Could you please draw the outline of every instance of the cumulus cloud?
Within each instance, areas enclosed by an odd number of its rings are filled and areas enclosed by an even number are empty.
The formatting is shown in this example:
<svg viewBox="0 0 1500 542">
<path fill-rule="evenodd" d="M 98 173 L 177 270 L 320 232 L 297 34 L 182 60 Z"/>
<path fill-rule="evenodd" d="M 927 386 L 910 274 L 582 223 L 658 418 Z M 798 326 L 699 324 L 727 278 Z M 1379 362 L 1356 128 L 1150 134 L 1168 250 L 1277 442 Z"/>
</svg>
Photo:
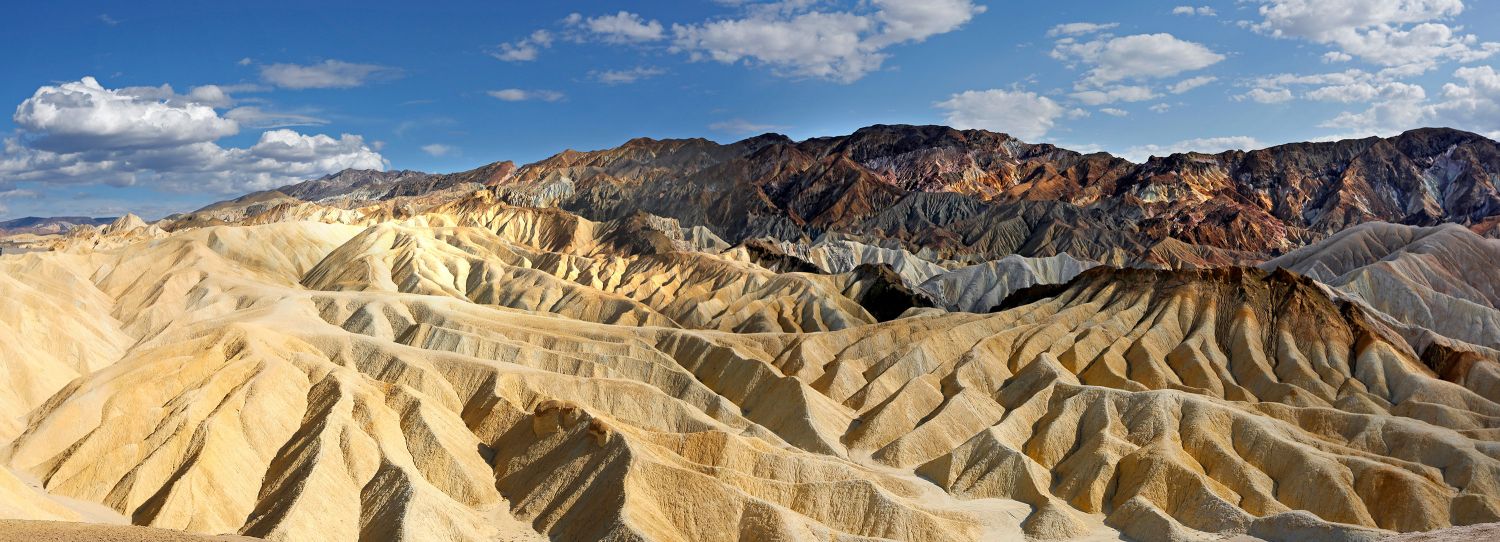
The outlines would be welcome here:
<svg viewBox="0 0 1500 542">
<path fill-rule="evenodd" d="M 1098 111 L 1104 114 L 1117 117 L 1124 117 L 1129 115 L 1129 112 L 1121 109 L 1113 108 L 1103 108 Z"/>
<path fill-rule="evenodd" d="M 1158 33 L 1117 37 L 1107 36 L 1085 42 L 1081 42 L 1066 38 L 1058 42 L 1051 53 L 1051 57 L 1065 62 L 1081 64 L 1088 67 L 1084 82 L 1093 85 L 1102 85 L 1125 80 L 1140 80 L 1175 76 L 1184 72 L 1202 69 L 1222 61 L 1225 57 L 1200 44 L 1179 39 L 1169 33 Z"/>
<path fill-rule="evenodd" d="M 379 65 L 354 63 L 331 59 L 318 63 L 306 65 L 277 63 L 261 66 L 260 75 L 265 82 L 282 88 L 293 89 L 347 88 L 362 86 L 369 81 L 399 77 L 402 72 L 398 69 Z"/>
<path fill-rule="evenodd" d="M 500 44 L 497 48 L 489 52 L 490 55 L 499 60 L 510 62 L 524 62 L 536 60 L 539 55 L 541 49 L 550 48 L 553 42 L 553 35 L 548 30 L 536 30 L 525 38 L 512 42 Z"/>
<path fill-rule="evenodd" d="M 948 125 L 961 129 L 976 128 L 1008 133 L 1019 138 L 1035 140 L 1044 136 L 1055 126 L 1057 120 L 1068 113 L 1067 108 L 1047 97 L 1029 91 L 993 89 L 967 91 L 953 95 L 947 100 L 936 103 L 935 107 L 945 111 L 945 120 Z"/>
<path fill-rule="evenodd" d="M 1067 63 L 1070 68 L 1082 68 L 1086 70 L 1081 78 L 1074 85 L 1074 92 L 1069 95 L 1081 103 L 1092 106 L 1120 102 L 1137 102 L 1159 98 L 1162 92 L 1182 93 L 1216 80 L 1213 76 L 1195 76 L 1162 88 L 1154 86 L 1156 80 L 1176 76 L 1183 73 L 1202 69 L 1222 61 L 1225 57 L 1198 43 L 1182 40 L 1165 33 L 1132 35 L 1119 37 L 1108 34 L 1100 34 L 1084 41 L 1076 36 L 1078 31 L 1055 27 L 1051 35 L 1074 34 L 1057 40 L 1050 54 L 1053 58 Z"/>
<path fill-rule="evenodd" d="M 657 67 L 636 67 L 630 69 L 620 70 L 591 71 L 590 75 L 594 80 L 607 85 L 617 85 L 628 84 L 665 74 L 667 70 Z"/>
<path fill-rule="evenodd" d="M 1375 135 L 1386 136 L 1393 135 L 1408 129 L 1421 126 L 1432 110 L 1420 100 L 1405 99 L 1379 102 L 1371 104 L 1364 111 L 1345 111 L 1318 126 L 1339 130 L 1353 137 Z"/>
<path fill-rule="evenodd" d="M 826 13 L 814 12 L 783 19 L 760 18 L 724 20 L 689 26 L 674 26 L 676 49 L 689 52 L 694 60 L 708 59 L 724 63 L 734 63 L 749 59 L 770 66 L 778 73 L 784 75 L 806 76 L 852 82 L 879 68 L 887 56 L 866 44 L 863 37 L 874 27 L 869 18 L 849 13 Z"/>
<path fill-rule="evenodd" d="M 238 132 L 239 125 L 233 120 L 220 117 L 212 107 L 196 103 L 163 101 L 151 97 L 103 88 L 93 77 L 84 77 L 80 81 L 42 87 L 17 107 L 12 119 L 17 126 L 33 135 L 28 142 L 33 147 L 49 151 L 68 152 L 90 149 L 132 149 L 169 147 L 218 139 Z"/>
<path fill-rule="evenodd" d="M 1330 51 L 1321 56 L 1323 63 L 1340 63 L 1352 61 L 1353 56 L 1340 51 Z"/>
<path fill-rule="evenodd" d="M 1077 22 L 1062 24 L 1053 27 L 1046 33 L 1050 37 L 1056 37 L 1075 36 L 1091 34 L 1100 32 L 1118 27 L 1119 23 L 1102 23 Z"/>
<path fill-rule="evenodd" d="M 968 0 L 926 0 L 919 2 L 904 0 L 872 0 L 879 9 L 874 16 L 882 25 L 882 31 L 870 40 L 872 46 L 878 47 L 911 41 L 921 41 L 931 36 L 952 32 L 987 9 L 983 6 L 977 5 Z"/>
<path fill-rule="evenodd" d="M 1242 101 L 1249 100 L 1257 103 L 1266 104 L 1274 104 L 1287 102 L 1293 99 L 1291 91 L 1287 89 L 1277 89 L 1255 88 L 1246 93 L 1233 97 L 1237 101 Z"/>
<path fill-rule="evenodd" d="M 1235 98 L 1240 101 L 1248 100 L 1263 103 L 1283 103 L 1298 98 L 1312 101 L 1346 103 L 1365 103 L 1385 101 L 1420 102 L 1426 97 L 1425 89 L 1419 85 L 1402 82 L 1398 79 L 1410 75 L 1399 70 L 1384 70 L 1374 73 L 1358 69 L 1350 69 L 1338 72 L 1303 74 L 1284 73 L 1259 77 L 1249 82 L 1252 90 Z"/>
<path fill-rule="evenodd" d="M 1473 129 L 1495 139 L 1500 139 L 1500 72 L 1490 66 L 1460 68 L 1453 73 L 1456 81 L 1444 84 L 1441 95 L 1444 101 L 1432 108 L 1431 115 L 1436 123 Z"/>
<path fill-rule="evenodd" d="M 1340 61 L 1357 57 L 1367 62 L 1388 66 L 1417 65 L 1427 70 L 1444 60 L 1472 61 L 1487 58 L 1500 51 L 1500 43 L 1481 42 L 1473 34 L 1465 34 L 1441 21 L 1457 16 L 1465 10 L 1462 0 L 1257 0 L 1261 4 L 1258 9 L 1261 21 L 1249 25 L 1255 30 L 1274 37 L 1302 39 L 1334 47 L 1343 55 L 1325 56 L 1325 60 Z"/>
<path fill-rule="evenodd" d="M 530 90 L 515 88 L 488 91 L 487 94 L 499 100 L 510 102 L 533 101 L 556 102 L 565 98 L 564 94 L 560 92 L 549 90 Z"/>
<path fill-rule="evenodd" d="M 1150 100 L 1160 96 L 1150 88 L 1145 86 L 1120 85 L 1101 89 L 1074 92 L 1070 96 L 1086 105 L 1100 105 L 1119 102 L 1136 102 Z"/>
<path fill-rule="evenodd" d="M 625 11 L 591 17 L 574 12 L 562 20 L 566 40 L 667 48 L 669 52 L 688 55 L 689 60 L 763 66 L 777 76 L 815 78 L 850 83 L 880 69 L 889 56 L 887 49 L 897 45 L 921 42 L 929 37 L 954 31 L 987 9 L 971 0 L 862 0 L 839 8 L 835 3 L 804 0 L 765 2 L 721 0 L 717 3 L 737 9 L 737 15 L 669 26 L 641 14 Z M 538 39 L 538 35 L 500 46 L 493 54 L 502 60 L 519 61 L 535 60 L 539 50 L 550 45 L 551 35 L 539 30 L 545 39 Z M 657 74 L 623 72 L 591 73 L 603 83 L 621 84 Z"/>
<path fill-rule="evenodd" d="M 1421 100 L 1425 98 L 1425 91 L 1421 86 L 1399 82 L 1391 82 L 1375 83 L 1362 81 L 1347 84 L 1331 85 L 1314 89 L 1305 93 L 1304 98 L 1317 101 L 1328 101 L 1346 103 L 1374 101 L 1378 99 L 1391 100 Z"/>
<path fill-rule="evenodd" d="M 1252 150 L 1266 146 L 1255 138 L 1248 136 L 1225 136 L 1219 137 L 1200 138 L 1184 140 L 1165 145 L 1151 144 L 1131 147 L 1121 153 L 1122 157 L 1137 162 L 1142 162 L 1153 156 L 1165 156 L 1177 153 L 1195 152 L 1212 154 L 1230 150 Z"/>
<path fill-rule="evenodd" d="M 1172 15 L 1201 16 L 1214 16 L 1218 14 L 1212 7 L 1206 6 L 1177 6 L 1172 11 Z"/>
<path fill-rule="evenodd" d="M 1256 29 L 1274 35 L 1304 37 L 1320 41 L 1335 41 L 1351 31 L 1385 25 L 1421 22 L 1460 14 L 1464 8 L 1462 0 L 1405 0 L 1394 2 L 1387 0 L 1262 0 L 1258 12 L 1265 19 L 1256 25 Z"/>
<path fill-rule="evenodd" d="M 119 186 L 151 184 L 163 189 L 186 192 L 232 193 L 270 188 L 348 168 L 384 169 L 387 162 L 358 136 L 346 134 L 336 138 L 326 135 L 306 135 L 285 129 L 263 132 L 257 143 L 248 148 L 225 148 L 209 141 L 173 147 L 147 149 L 59 153 L 22 146 L 15 138 L 6 140 L 4 159 L 0 159 L 0 178 L 13 182 L 70 183 L 104 183 Z"/>
<path fill-rule="evenodd" d="M 1344 71 L 1307 74 L 1281 73 L 1257 77 L 1251 83 L 1252 87 L 1273 89 L 1304 85 L 1330 85 L 1347 84 L 1375 79 L 1378 75 L 1357 69 L 1350 69 Z"/>
<path fill-rule="evenodd" d="M 646 42 L 662 40 L 665 36 L 665 28 L 659 21 L 646 19 L 639 15 L 625 11 L 621 11 L 615 14 L 589 18 L 584 18 L 580 15 L 570 16 L 570 20 L 606 42 L 617 43 Z"/>
<path fill-rule="evenodd" d="M 1388 136 L 1420 126 L 1446 126 L 1478 132 L 1493 138 L 1500 138 L 1500 73 L 1490 66 L 1460 67 L 1452 73 L 1453 80 L 1445 84 L 1436 96 L 1428 96 L 1419 86 L 1394 84 L 1380 85 L 1367 89 L 1356 84 L 1327 91 L 1325 95 L 1332 98 L 1348 95 L 1360 97 L 1374 93 L 1373 101 L 1363 110 L 1345 111 L 1319 126 L 1340 130 L 1342 137 L 1356 137 L 1374 135 Z"/>
<path fill-rule="evenodd" d="M 226 88 L 216 85 L 207 85 L 192 87 L 187 94 L 179 94 L 169 83 L 158 86 L 127 87 L 115 90 L 120 94 L 151 100 L 162 101 L 172 105 L 193 104 L 203 105 L 213 108 L 223 108 L 234 104 L 234 100 L 229 94 Z"/>
<path fill-rule="evenodd" d="M 986 10 L 970 0 L 935 0 L 927 2 L 908 2 L 893 0 L 873 0 L 850 11 L 824 11 L 814 2 L 787 2 L 750 10 L 743 17 L 714 20 L 695 24 L 672 25 L 672 50 L 688 54 L 692 60 L 709 60 L 724 63 L 744 62 L 766 66 L 780 76 L 811 77 L 848 83 L 855 81 L 880 68 L 889 55 L 884 50 L 893 45 L 923 41 L 931 36 L 953 31 Z"/>
<path fill-rule="evenodd" d="M 103 183 L 122 186 L 149 182 L 162 189 L 190 192 L 232 192 L 272 187 L 350 167 L 379 169 L 386 161 L 357 135 L 307 135 L 284 129 L 263 132 L 255 144 L 247 148 L 225 148 L 214 141 L 239 133 L 241 122 L 217 112 L 214 108 L 180 97 L 167 86 L 106 89 L 94 78 L 86 77 L 78 81 L 42 87 L 18 106 L 13 117 L 19 131 L 6 139 L 0 157 L 0 184 L 35 183 L 46 185 L 69 183 Z M 214 93 L 205 91 L 199 97 L 214 98 Z"/>
</svg>

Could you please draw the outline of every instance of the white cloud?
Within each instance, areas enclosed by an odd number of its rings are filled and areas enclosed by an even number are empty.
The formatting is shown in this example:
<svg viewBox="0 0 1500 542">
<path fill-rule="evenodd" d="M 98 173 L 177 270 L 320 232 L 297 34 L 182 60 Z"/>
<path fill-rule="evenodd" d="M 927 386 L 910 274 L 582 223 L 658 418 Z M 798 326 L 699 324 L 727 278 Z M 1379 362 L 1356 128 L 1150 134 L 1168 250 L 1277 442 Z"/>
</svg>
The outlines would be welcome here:
<svg viewBox="0 0 1500 542">
<path fill-rule="evenodd" d="M 510 62 L 524 62 L 536 60 L 541 49 L 549 48 L 553 42 L 553 35 L 548 30 L 536 30 L 525 38 L 512 42 L 500 44 L 497 49 L 490 51 L 490 55 L 499 60 Z"/>
<path fill-rule="evenodd" d="M 80 81 L 42 87 L 17 107 L 12 119 L 19 128 L 36 135 L 28 144 L 48 151 L 69 152 L 93 149 L 128 149 L 168 147 L 213 140 L 237 133 L 240 126 L 233 120 L 222 118 L 209 106 L 191 102 L 160 101 L 155 98 L 104 88 L 93 77 L 84 77 Z M 171 94 L 171 87 L 164 87 L 167 94 Z"/>
<path fill-rule="evenodd" d="M 564 94 L 560 92 L 549 90 L 529 90 L 514 88 L 507 89 L 487 91 L 487 94 L 494 98 L 509 102 L 534 101 L 556 102 L 565 98 Z"/>
<path fill-rule="evenodd" d="M 1060 40 L 1050 54 L 1055 58 L 1067 62 L 1077 62 L 1090 67 L 1083 81 L 1086 85 L 1099 86 L 1124 80 L 1139 80 L 1168 77 L 1207 67 L 1222 61 L 1225 57 L 1200 44 L 1179 39 L 1166 33 L 1103 37 L 1085 42 L 1079 42 L 1068 39 Z"/>
<path fill-rule="evenodd" d="M 149 100 L 166 102 L 171 105 L 178 106 L 185 104 L 195 104 L 207 106 L 213 108 L 222 108 L 233 105 L 234 101 L 225 88 L 217 85 L 205 85 L 191 88 L 187 94 L 178 94 L 172 86 L 168 84 L 157 86 L 127 87 L 115 90 L 120 94 Z"/>
<path fill-rule="evenodd" d="M 616 14 L 589 18 L 576 17 L 568 19 L 607 42 L 614 43 L 649 42 L 665 39 L 664 26 L 658 21 L 645 19 L 639 15 L 625 11 L 621 11 Z"/>
<path fill-rule="evenodd" d="M 1358 69 L 1350 69 L 1339 72 L 1304 74 L 1283 73 L 1259 77 L 1248 83 L 1255 88 L 1245 94 L 1234 97 L 1237 101 L 1251 100 L 1262 103 L 1282 103 L 1298 97 L 1314 101 L 1346 103 L 1363 103 L 1398 100 L 1409 102 L 1421 102 L 1425 97 L 1425 91 L 1421 86 L 1402 82 L 1397 79 L 1409 76 L 1409 72 L 1388 69 L 1373 73 Z"/>
<path fill-rule="evenodd" d="M 120 25 L 120 21 L 114 18 L 108 14 L 101 14 L 97 16 L 101 22 L 111 27 Z"/>
<path fill-rule="evenodd" d="M 1339 63 L 1348 62 L 1354 59 L 1352 55 L 1339 51 L 1330 51 L 1321 56 L 1323 63 Z"/>
<path fill-rule="evenodd" d="M 1069 95 L 1085 105 L 1100 105 L 1119 102 L 1136 102 L 1150 100 L 1160 96 L 1149 87 L 1141 86 L 1121 85 L 1109 87 L 1101 90 L 1087 90 L 1075 92 Z"/>
<path fill-rule="evenodd" d="M 305 135 L 289 130 L 264 131 L 250 148 L 224 148 L 214 141 L 238 133 L 241 123 L 206 106 L 174 94 L 168 86 L 107 89 L 88 76 L 79 81 L 42 87 L 18 107 L 13 118 L 19 129 L 16 136 L 5 139 L 0 156 L 0 183 L 35 183 L 41 185 L 68 183 L 128 185 L 147 182 L 167 190 L 229 193 L 275 186 L 351 167 L 384 168 L 385 160 L 358 136 L 346 134 L 336 138 L 325 135 Z M 211 90 L 200 93 L 201 97 L 213 97 Z"/>
<path fill-rule="evenodd" d="M 641 80 L 658 76 L 667 73 L 664 69 L 657 67 L 636 67 L 632 69 L 596 71 L 590 72 L 590 76 L 597 81 L 609 85 L 631 84 Z"/>
<path fill-rule="evenodd" d="M 1061 24 L 1053 27 L 1047 32 L 1048 37 L 1071 36 L 1075 36 L 1095 33 L 1119 27 L 1119 23 L 1100 23 L 1076 22 L 1072 23 Z"/>
<path fill-rule="evenodd" d="M 1258 77 L 1252 81 L 1251 85 L 1259 88 L 1276 89 L 1301 85 L 1332 85 L 1349 84 L 1357 82 L 1374 80 L 1377 76 L 1363 70 L 1355 69 L 1350 69 L 1340 72 L 1333 72 L 1310 74 L 1281 73 Z"/>
<path fill-rule="evenodd" d="M 1339 129 L 1352 135 L 1357 134 L 1361 136 L 1376 135 L 1387 136 L 1396 134 L 1405 130 L 1421 126 L 1425 119 L 1429 118 L 1430 109 L 1420 100 L 1407 99 L 1380 102 L 1370 105 L 1366 110 L 1358 112 L 1344 112 L 1325 122 L 1319 124 L 1320 127 Z"/>
<path fill-rule="evenodd" d="M 1354 33 L 1338 43 L 1347 53 L 1373 63 L 1388 66 L 1399 66 L 1414 65 L 1429 68 L 1435 66 L 1440 59 L 1450 59 L 1465 62 L 1485 59 L 1500 51 L 1500 43 L 1479 43 L 1474 35 L 1460 35 L 1447 25 L 1436 23 L 1422 23 L 1405 30 L 1389 27 L 1377 27 L 1361 33 Z"/>
<path fill-rule="evenodd" d="M 456 149 L 451 146 L 443 144 L 435 143 L 431 144 L 420 146 L 420 150 L 429 155 L 435 157 L 441 157 L 450 155 L 456 153 Z"/>
<path fill-rule="evenodd" d="M 975 4 L 969 0 L 925 0 L 918 2 L 906 0 L 872 0 L 875 6 L 879 8 L 874 17 L 882 24 L 882 32 L 870 41 L 875 47 L 912 41 L 919 42 L 931 36 L 954 31 L 974 17 L 986 11 L 986 7 Z"/>
<path fill-rule="evenodd" d="M 1277 36 L 1303 37 L 1322 42 L 1329 42 L 1339 39 L 1351 30 L 1365 29 L 1381 25 L 1416 23 L 1457 15 L 1463 11 L 1463 0 L 1263 0 L 1258 12 L 1265 19 L 1256 25 L 1256 29 Z"/>
<path fill-rule="evenodd" d="M 817 78 L 850 83 L 880 68 L 889 55 L 883 51 L 893 45 L 922 41 L 931 36 L 955 30 L 985 9 L 969 0 L 937 0 L 930 2 L 900 2 L 893 0 L 873 0 L 852 11 L 821 11 L 815 2 L 796 1 L 762 5 L 749 9 L 744 17 L 714 20 L 696 24 L 672 25 L 673 51 L 687 53 L 692 60 L 709 60 L 725 63 L 751 63 L 768 66 L 776 75 Z"/>
<path fill-rule="evenodd" d="M 1217 81 L 1217 77 L 1209 76 L 1197 76 L 1180 81 L 1169 86 L 1168 89 L 1172 94 L 1180 94 L 1185 93 L 1197 88 Z"/>
<path fill-rule="evenodd" d="M 873 22 L 867 18 L 849 13 L 814 13 L 802 13 L 788 19 L 735 19 L 715 21 L 695 26 L 674 26 L 675 48 L 690 52 L 694 60 L 709 59 L 724 63 L 735 63 L 749 58 L 767 65 L 781 75 L 804 76 L 852 82 L 879 68 L 887 56 L 864 44 L 863 36 L 873 28 Z"/>
<path fill-rule="evenodd" d="M 266 111 L 257 106 L 242 106 L 227 111 L 223 116 L 231 120 L 238 122 L 241 126 L 251 128 L 279 128 L 301 126 L 314 126 L 328 124 L 327 120 L 311 115 L 287 112 Z"/>
<path fill-rule="evenodd" d="M 1468 128 L 1482 133 L 1491 138 L 1500 139 L 1500 72 L 1490 66 L 1460 68 L 1454 72 L 1454 77 L 1459 81 L 1445 84 L 1442 90 L 1444 102 L 1433 107 L 1431 113 L 1432 118 L 1439 124 Z"/>
<path fill-rule="evenodd" d="M 1255 88 L 1244 94 L 1233 97 L 1237 101 L 1249 100 L 1263 104 L 1274 104 L 1287 102 L 1293 99 L 1293 95 L 1289 89 L 1275 89 Z"/>
<path fill-rule="evenodd" d="M 1425 91 L 1421 86 L 1398 82 L 1373 83 L 1369 82 L 1356 82 L 1347 84 L 1325 86 L 1310 91 L 1304 94 L 1305 99 L 1320 101 L 1328 101 L 1345 103 L 1362 102 L 1370 102 L 1378 99 L 1391 100 L 1421 100 L 1425 98 Z"/>
<path fill-rule="evenodd" d="M 785 128 L 784 126 L 751 122 L 740 118 L 711 123 L 708 128 L 713 131 L 732 135 L 755 134 L 764 133 Z"/>
<path fill-rule="evenodd" d="M 1177 6 L 1172 10 L 1172 14 L 1176 15 L 1197 16 L 1214 16 L 1218 14 L 1212 7 L 1206 6 Z"/>
<path fill-rule="evenodd" d="M 1165 156 L 1177 153 L 1195 152 L 1212 154 L 1230 150 L 1251 150 L 1265 147 L 1257 139 L 1247 136 L 1226 136 L 1191 139 L 1180 141 L 1166 145 L 1151 144 L 1131 147 L 1121 153 L 1122 157 L 1135 162 L 1143 162 L 1152 156 Z"/>
<path fill-rule="evenodd" d="M 961 129 L 976 128 L 1004 132 L 1023 139 L 1036 139 L 1045 136 L 1054 126 L 1057 119 L 1068 113 L 1067 109 L 1050 98 L 1027 91 L 992 89 L 979 91 L 973 90 L 952 95 L 948 100 L 936 103 L 935 107 L 946 111 L 945 120 L 948 125 Z"/>
<path fill-rule="evenodd" d="M 1129 115 L 1129 112 L 1127 111 L 1115 108 L 1103 108 L 1098 111 L 1107 115 L 1118 117 L 1124 117 Z"/>
<path fill-rule="evenodd" d="M 309 65 L 287 64 L 273 64 L 262 66 L 260 70 L 261 78 L 266 82 L 281 88 L 294 89 L 333 88 L 348 88 L 360 86 L 372 80 L 393 78 L 402 75 L 399 69 L 379 65 L 352 63 L 332 59 Z"/>
<path fill-rule="evenodd" d="M 1388 66 L 1418 65 L 1427 70 L 1444 60 L 1470 61 L 1486 58 L 1500 51 L 1500 43 L 1482 43 L 1472 34 L 1460 34 L 1458 30 L 1438 21 L 1458 16 L 1465 9 L 1461 0 L 1259 0 L 1261 4 L 1258 10 L 1263 20 L 1250 26 L 1255 30 L 1275 37 L 1298 38 L 1335 47 L 1344 55 L 1324 58 L 1337 61 L 1358 57 L 1367 62 Z"/>
<path fill-rule="evenodd" d="M 1500 138 L 1500 84 L 1500 73 L 1490 66 L 1457 68 L 1452 75 L 1454 80 L 1444 85 L 1435 100 L 1428 99 L 1421 87 L 1399 88 L 1384 87 L 1375 101 L 1362 111 L 1346 111 L 1319 126 L 1341 130 L 1346 137 L 1377 135 L 1387 136 L 1422 126 L 1445 126 L 1474 131 L 1493 138 Z"/>
<path fill-rule="evenodd" d="M 1171 105 L 1164 103 L 1159 103 L 1151 106 L 1147 109 L 1156 113 L 1161 114 L 1165 113 L 1171 109 Z"/>
</svg>

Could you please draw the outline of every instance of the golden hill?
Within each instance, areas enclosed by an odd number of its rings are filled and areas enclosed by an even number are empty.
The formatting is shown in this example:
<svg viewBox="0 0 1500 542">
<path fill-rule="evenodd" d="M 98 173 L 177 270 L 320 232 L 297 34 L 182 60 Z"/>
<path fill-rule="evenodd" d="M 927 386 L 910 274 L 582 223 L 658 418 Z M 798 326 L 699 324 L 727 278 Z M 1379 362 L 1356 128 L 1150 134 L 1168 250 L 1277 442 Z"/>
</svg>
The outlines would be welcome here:
<svg viewBox="0 0 1500 542">
<path fill-rule="evenodd" d="M 770 270 L 708 233 L 645 215 L 595 223 L 564 212 L 503 206 L 479 194 L 402 216 L 314 212 L 325 221 L 267 220 L 238 226 L 97 232 L 98 244 L 0 258 L 7 309 L 0 326 L 7 361 L 0 402 L 12 415 L 0 421 L 0 513 L 9 518 L 93 521 L 79 503 L 102 507 L 137 525 L 277 540 L 982 540 L 1059 539 L 1206 540 L 1238 535 L 1267 540 L 1374 540 L 1389 534 L 1500 520 L 1500 403 L 1494 388 L 1440 379 L 1395 328 L 1301 275 L 1240 267 L 1185 272 L 1091 268 L 1061 286 L 1033 276 L 989 315 L 918 308 L 897 271 L 865 265 L 834 274 Z M 999 271 L 983 287 L 1015 289 Z M 814 258 L 825 265 L 845 257 L 828 251 Z"/>
</svg>

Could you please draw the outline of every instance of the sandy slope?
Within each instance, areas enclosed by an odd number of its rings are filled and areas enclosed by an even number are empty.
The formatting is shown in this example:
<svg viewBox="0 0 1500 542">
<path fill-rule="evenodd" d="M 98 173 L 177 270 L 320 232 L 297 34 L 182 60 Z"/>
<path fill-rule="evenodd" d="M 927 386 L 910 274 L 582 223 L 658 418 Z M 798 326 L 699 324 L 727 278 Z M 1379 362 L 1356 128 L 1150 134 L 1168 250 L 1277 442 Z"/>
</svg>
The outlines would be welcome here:
<svg viewBox="0 0 1500 542">
<path fill-rule="evenodd" d="M 1500 520 L 1500 396 L 1439 379 L 1395 331 L 1301 276 L 1239 268 L 1205 271 L 1090 269 L 1062 288 L 994 314 L 925 312 L 877 324 L 847 282 L 856 274 L 778 273 L 724 256 L 713 239 L 653 221 L 590 223 L 562 212 L 518 209 L 476 199 L 403 221 L 363 226 L 292 222 L 196 229 L 85 254 L 50 253 L 0 257 L 17 300 L 1 340 L 29 349 L 4 386 L 16 412 L 0 462 L 44 485 L 46 495 L 11 483 L 10 517 L 45 517 L 61 497 L 101 504 L 138 524 L 203 533 L 234 533 L 273 540 L 909 540 L 1078 539 L 1195 540 L 1247 535 L 1267 540 L 1373 540 L 1391 533 Z"/>
<path fill-rule="evenodd" d="M 205 535 L 142 527 L 39 521 L 13 520 L 0 520 L 0 542 L 77 542 L 81 541 L 102 542 L 250 542 L 260 539 L 229 535 Z"/>
<path fill-rule="evenodd" d="M 1486 348 L 1500 349 L 1500 256 L 1500 240 L 1484 239 L 1468 229 L 1454 224 L 1425 228 L 1382 223 L 1369 223 L 1353 227 L 1316 244 L 1305 247 L 1263 264 L 1262 268 L 1284 267 L 1307 275 L 1357 296 L 1375 309 L 1411 326 Z"/>
<path fill-rule="evenodd" d="M 1474 542 L 1494 540 L 1500 540 L 1500 523 L 1489 523 L 1438 530 L 1430 532 L 1395 535 L 1385 539 L 1384 542 Z"/>
</svg>

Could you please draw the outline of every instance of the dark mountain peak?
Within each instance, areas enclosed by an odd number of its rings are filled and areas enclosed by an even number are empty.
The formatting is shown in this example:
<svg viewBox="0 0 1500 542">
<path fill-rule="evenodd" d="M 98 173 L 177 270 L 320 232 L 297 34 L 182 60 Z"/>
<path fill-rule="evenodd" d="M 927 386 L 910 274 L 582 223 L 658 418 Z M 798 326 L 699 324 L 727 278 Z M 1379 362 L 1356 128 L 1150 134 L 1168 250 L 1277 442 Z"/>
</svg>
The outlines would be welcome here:
<svg viewBox="0 0 1500 542">
<path fill-rule="evenodd" d="M 1405 132 L 1391 139 L 1392 143 L 1404 153 L 1414 157 L 1424 157 L 1442 154 L 1455 147 L 1466 146 L 1480 147 L 1492 151 L 1500 147 L 1496 142 L 1479 134 L 1448 128 L 1420 128 Z"/>
<path fill-rule="evenodd" d="M 758 149 L 770 145 L 784 144 L 786 145 L 795 144 L 794 140 L 784 134 L 768 132 L 738 141 L 734 144 Z"/>
<path fill-rule="evenodd" d="M 703 138 L 679 138 L 657 139 L 646 137 L 638 137 L 629 140 L 618 148 L 603 150 L 637 150 L 651 152 L 675 152 L 683 150 L 697 150 L 721 147 L 719 143 Z"/>
<path fill-rule="evenodd" d="M 862 162 L 874 156 L 886 156 L 902 154 L 918 150 L 936 148 L 960 148 L 968 150 L 993 150 L 1007 144 L 1018 147 L 1025 144 L 1005 134 L 979 130 L 961 130 L 939 125 L 874 125 L 857 130 L 834 146 L 835 151 L 849 155 Z"/>
</svg>

